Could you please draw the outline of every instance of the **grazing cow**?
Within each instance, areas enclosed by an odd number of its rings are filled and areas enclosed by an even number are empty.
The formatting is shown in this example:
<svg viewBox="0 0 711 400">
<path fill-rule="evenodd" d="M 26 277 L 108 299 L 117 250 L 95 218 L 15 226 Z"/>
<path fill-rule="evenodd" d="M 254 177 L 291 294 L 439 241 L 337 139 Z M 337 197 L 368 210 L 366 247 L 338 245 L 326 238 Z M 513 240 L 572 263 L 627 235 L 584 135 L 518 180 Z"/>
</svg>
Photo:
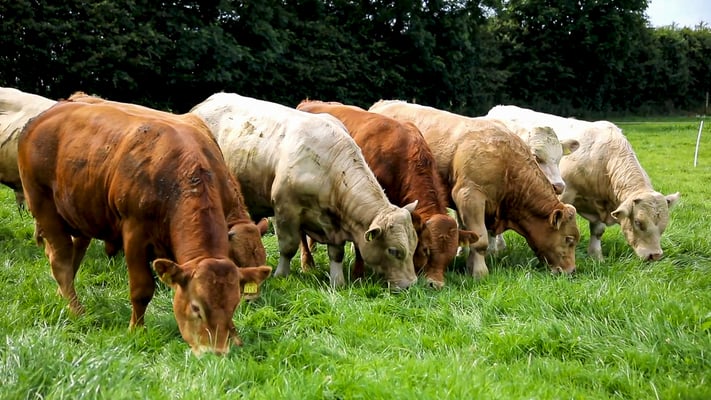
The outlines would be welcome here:
<svg viewBox="0 0 711 400">
<path fill-rule="evenodd" d="M 34 94 L 23 92 L 17 89 L 0 87 L 0 183 L 7 185 L 14 191 L 18 207 L 24 203 L 24 197 L 17 165 L 17 144 L 20 133 L 27 122 L 32 118 L 54 105 L 55 101 Z"/>
<path fill-rule="evenodd" d="M 330 115 L 308 113 L 274 103 L 228 93 L 217 93 L 194 107 L 191 112 L 203 118 L 220 144 L 229 167 L 241 183 L 247 207 L 255 218 L 272 216 L 278 241 L 280 256 L 275 276 L 287 276 L 290 271 L 290 261 L 299 249 L 301 233 L 305 233 L 319 242 L 327 244 L 330 261 L 330 284 L 335 287 L 344 284 L 343 263 L 345 241 L 354 242 L 366 264 L 376 272 L 385 276 L 389 283 L 396 288 L 406 288 L 417 280 L 412 260 L 417 238 L 411 215 L 416 206 L 414 202 L 402 208 L 393 205 L 388 200 L 362 155 L 361 151 L 340 122 Z"/>
<path fill-rule="evenodd" d="M 501 116 L 525 126 L 540 125 L 550 126 L 562 140 L 573 139 L 580 141 L 581 149 L 561 160 L 561 173 L 567 185 L 561 200 L 573 204 L 581 216 L 589 221 L 590 237 L 588 252 L 592 258 L 603 260 L 601 238 L 607 226 L 619 223 L 628 243 L 639 257 L 645 260 L 658 260 L 664 255 L 659 241 L 669 221 L 669 209 L 681 198 L 678 192 L 666 196 L 654 190 L 649 177 L 640 164 L 630 144 L 618 127 L 607 121 L 584 121 L 552 115 L 514 106 L 499 106 Z"/>
<path fill-rule="evenodd" d="M 415 252 L 414 263 L 417 270 L 423 270 L 428 281 L 433 287 L 440 288 L 444 285 L 444 272 L 456 255 L 458 245 L 461 241 L 468 244 L 479 239 L 470 231 L 458 231 L 456 220 L 447 214 L 447 195 L 436 168 L 434 156 L 417 128 L 411 123 L 402 124 L 391 118 L 378 114 L 369 112 L 359 107 L 333 102 L 312 101 L 306 100 L 297 105 L 297 109 L 313 113 L 329 113 L 341 121 L 360 148 L 366 161 L 384 190 L 389 200 L 394 204 L 403 206 L 417 200 L 416 213 L 423 224 L 418 232 L 418 244 Z M 311 260 L 308 246 L 302 245 L 302 262 Z M 362 259 L 356 249 L 356 261 L 354 270 L 362 272 Z"/>
<path fill-rule="evenodd" d="M 575 208 L 560 201 L 532 155 L 529 147 L 518 137 L 505 128 L 501 122 L 485 118 L 470 118 L 429 107 L 398 101 L 380 101 L 373 105 L 369 110 L 400 120 L 414 123 L 422 133 L 434 154 L 440 175 L 450 193 L 450 206 L 456 209 L 465 228 L 473 230 L 480 238 L 472 246 L 466 263 L 472 275 L 479 277 L 489 274 L 485 259 L 488 243 L 487 231 L 493 234 L 501 234 L 504 230 L 512 229 L 523 236 L 539 258 L 548 263 L 553 272 L 563 271 L 571 274 L 575 269 L 575 247 L 579 240 L 579 232 L 575 216 Z"/>
<path fill-rule="evenodd" d="M 229 214 L 227 235 L 230 242 L 230 257 L 239 267 L 254 267 L 266 265 L 266 252 L 260 237 L 268 230 L 268 220 L 264 219 L 257 224 L 252 221 L 244 202 L 239 184 L 231 175 L 227 176 L 231 181 L 229 187 L 235 190 L 235 203 L 234 208 Z M 99 97 L 89 95 L 83 92 L 75 92 L 67 100 L 94 104 L 101 103 L 110 104 L 123 109 L 124 111 L 142 113 L 142 112 L 155 113 L 169 119 L 175 119 L 194 126 L 202 133 L 207 133 L 209 139 L 214 142 L 214 138 L 210 132 L 205 130 L 204 122 L 192 114 L 177 115 L 129 103 L 124 103 L 106 100 Z M 106 253 L 113 256 L 121 247 L 120 243 L 110 243 L 106 242 Z"/>
<path fill-rule="evenodd" d="M 173 309 L 181 334 L 197 356 L 207 350 L 222 354 L 229 351 L 230 343 L 240 344 L 232 319 L 245 285 L 256 286 L 272 273 L 269 267 L 238 268 L 230 259 L 227 222 L 239 203 L 237 188 L 230 177 L 219 148 L 199 119 L 189 124 L 171 114 L 149 110 L 127 109 L 110 103 L 93 104 L 63 100 L 26 124 L 18 143 L 18 165 L 28 207 L 36 219 L 36 242 L 43 244 L 60 292 L 68 301 L 72 312 L 83 313 L 83 308 L 75 291 L 74 278 L 91 239 L 97 238 L 113 245 L 122 244 L 128 269 L 132 310 L 130 328 L 143 325 L 145 310 L 154 293 L 155 285 L 150 263 L 160 279 L 174 289 Z"/>
<path fill-rule="evenodd" d="M 545 126 L 523 126 L 509 119 L 505 118 L 505 112 L 502 116 L 498 107 L 494 107 L 488 112 L 487 117 L 498 119 L 510 130 L 521 137 L 529 147 L 543 173 L 553 186 L 555 191 L 558 195 L 562 194 L 565 188 L 565 183 L 561 175 L 559 166 L 562 155 L 568 155 L 578 149 L 579 143 L 576 139 L 559 140 L 552 128 Z M 505 246 L 503 235 L 497 235 L 492 247 L 494 251 L 502 250 Z"/>
</svg>

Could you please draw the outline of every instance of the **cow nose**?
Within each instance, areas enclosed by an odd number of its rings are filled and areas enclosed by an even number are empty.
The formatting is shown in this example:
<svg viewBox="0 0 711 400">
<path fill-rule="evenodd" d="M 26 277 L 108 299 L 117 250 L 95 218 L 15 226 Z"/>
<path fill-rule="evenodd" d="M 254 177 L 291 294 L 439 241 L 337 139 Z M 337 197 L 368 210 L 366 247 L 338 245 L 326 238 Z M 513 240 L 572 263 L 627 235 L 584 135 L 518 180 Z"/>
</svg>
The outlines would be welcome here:
<svg viewBox="0 0 711 400">
<path fill-rule="evenodd" d="M 657 261 L 661 259 L 662 255 L 662 253 L 660 252 L 658 253 L 650 253 L 647 257 L 647 261 Z"/>
<path fill-rule="evenodd" d="M 553 184 L 553 187 L 556 194 L 562 194 L 565 189 L 566 186 L 564 182 L 558 182 Z"/>
</svg>

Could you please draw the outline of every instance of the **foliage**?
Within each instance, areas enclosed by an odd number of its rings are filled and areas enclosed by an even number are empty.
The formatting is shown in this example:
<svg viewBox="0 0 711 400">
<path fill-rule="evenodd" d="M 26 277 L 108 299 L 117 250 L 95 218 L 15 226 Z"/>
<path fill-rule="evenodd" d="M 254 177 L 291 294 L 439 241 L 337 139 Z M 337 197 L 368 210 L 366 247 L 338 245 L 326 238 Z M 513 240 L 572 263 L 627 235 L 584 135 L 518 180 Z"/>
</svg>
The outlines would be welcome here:
<svg viewBox="0 0 711 400">
<path fill-rule="evenodd" d="M 322 269 L 300 273 L 296 256 L 292 263 L 292 276 L 267 279 L 259 299 L 239 305 L 234 321 L 245 344 L 224 357 L 208 355 L 195 359 L 180 335 L 172 313 L 170 289 L 161 284 L 146 314 L 146 329 L 127 333 L 130 310 L 126 269 L 122 255 L 109 260 L 98 242 L 92 244 L 78 273 L 77 290 L 88 311 L 80 317 L 71 315 L 57 291 L 44 253 L 32 240 L 33 222 L 29 214 L 18 212 L 10 189 L 0 188 L 0 284 L 3 288 L 4 312 L 0 314 L 0 399 L 47 398 L 167 399 L 242 398 L 412 399 L 471 398 L 543 399 L 576 398 L 594 399 L 627 398 L 702 399 L 711 397 L 708 372 L 711 368 L 711 242 L 709 238 L 711 207 L 711 132 L 707 123 L 701 143 L 697 168 L 692 162 L 699 120 L 688 118 L 653 123 L 647 120 L 620 123 L 657 190 L 666 194 L 679 190 L 682 195 L 662 240 L 664 259 L 653 263 L 638 261 L 617 227 L 610 227 L 603 237 L 604 262 L 593 261 L 585 256 L 589 233 L 581 219 L 582 240 L 578 247 L 577 271 L 574 277 L 552 276 L 538 264 L 524 240 L 513 232 L 505 232 L 509 247 L 503 254 L 487 257 L 492 274 L 481 282 L 463 274 L 463 258 L 458 258 L 447 274 L 447 286 L 437 292 L 423 283 L 401 293 L 389 293 L 374 276 L 334 291 L 328 287 L 326 250 L 320 245 L 315 258 Z M 277 265 L 276 238 L 270 233 L 263 239 L 268 251 L 268 265 Z M 354 255 L 347 253 L 346 268 L 350 268 Z"/>
<path fill-rule="evenodd" d="M 711 29 L 704 23 L 693 29 L 676 27 L 650 28 L 644 14 L 649 0 L 576 1 L 572 0 L 360 0 L 173 1 L 113 0 L 99 2 L 38 0 L 0 0 L 0 84 L 57 99 L 81 90 L 115 100 L 135 102 L 156 108 L 184 112 L 216 91 L 229 91 L 293 106 L 305 97 L 338 101 L 367 107 L 381 98 L 400 98 L 469 115 L 483 115 L 493 104 L 512 103 L 561 115 L 702 112 L 706 94 L 711 90 Z"/>
</svg>

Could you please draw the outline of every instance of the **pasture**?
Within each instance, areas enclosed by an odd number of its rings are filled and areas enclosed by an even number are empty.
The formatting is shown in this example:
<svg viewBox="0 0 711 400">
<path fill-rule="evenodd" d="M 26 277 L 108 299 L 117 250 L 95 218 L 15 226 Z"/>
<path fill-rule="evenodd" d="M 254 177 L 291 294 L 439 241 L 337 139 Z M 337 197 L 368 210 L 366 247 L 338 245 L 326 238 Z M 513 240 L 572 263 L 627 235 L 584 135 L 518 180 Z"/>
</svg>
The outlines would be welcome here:
<svg viewBox="0 0 711 400">
<path fill-rule="evenodd" d="M 699 120 L 691 118 L 656 123 L 643 121 L 620 123 L 657 190 L 666 195 L 680 190 L 682 198 L 671 212 L 671 222 L 662 238 L 663 260 L 651 264 L 637 259 L 616 226 L 608 229 L 603 237 L 604 262 L 587 259 L 588 225 L 579 218 L 582 238 L 578 248 L 578 272 L 572 277 L 552 276 L 537 262 L 522 237 L 507 231 L 508 250 L 487 260 L 492 273 L 480 282 L 462 274 L 464 259 L 459 257 L 446 275 L 446 287 L 438 292 L 420 284 L 400 294 L 389 293 L 376 278 L 353 282 L 338 291 L 328 288 L 326 249 L 321 245 L 315 255 L 321 270 L 300 273 L 298 254 L 292 261 L 292 274 L 287 278 L 269 278 L 263 285 L 261 298 L 239 305 L 234 321 L 245 345 L 220 358 L 211 354 L 196 359 L 179 333 L 171 306 L 172 292 L 161 284 L 146 313 L 146 329 L 128 333 L 130 314 L 127 274 L 122 256 L 109 260 L 100 241 L 92 244 L 77 277 L 77 290 L 88 312 L 78 318 L 69 314 L 65 301 L 57 293 L 45 254 L 32 240 L 33 222 L 29 214 L 18 212 L 11 190 L 0 189 L 0 283 L 6 312 L 0 313 L 0 399 L 123 398 L 376 399 L 461 399 L 484 398 L 521 399 L 611 399 L 711 399 L 711 160 L 711 121 L 706 121 L 697 167 L 692 166 Z M 270 233 L 264 239 L 269 265 L 277 266 L 276 238 Z"/>
</svg>

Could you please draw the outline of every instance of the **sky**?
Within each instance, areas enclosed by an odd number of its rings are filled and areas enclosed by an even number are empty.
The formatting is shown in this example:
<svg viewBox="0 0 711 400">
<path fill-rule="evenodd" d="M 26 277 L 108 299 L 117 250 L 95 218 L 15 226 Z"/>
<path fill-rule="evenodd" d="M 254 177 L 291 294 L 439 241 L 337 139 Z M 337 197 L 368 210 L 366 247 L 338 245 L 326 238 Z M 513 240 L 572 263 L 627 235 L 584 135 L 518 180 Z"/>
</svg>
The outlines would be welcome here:
<svg viewBox="0 0 711 400">
<path fill-rule="evenodd" d="M 646 13 L 652 26 L 656 27 L 670 25 L 673 23 L 680 27 L 688 27 L 693 28 L 702 21 L 706 22 L 706 26 L 711 26 L 711 0 L 650 0 Z"/>
</svg>

